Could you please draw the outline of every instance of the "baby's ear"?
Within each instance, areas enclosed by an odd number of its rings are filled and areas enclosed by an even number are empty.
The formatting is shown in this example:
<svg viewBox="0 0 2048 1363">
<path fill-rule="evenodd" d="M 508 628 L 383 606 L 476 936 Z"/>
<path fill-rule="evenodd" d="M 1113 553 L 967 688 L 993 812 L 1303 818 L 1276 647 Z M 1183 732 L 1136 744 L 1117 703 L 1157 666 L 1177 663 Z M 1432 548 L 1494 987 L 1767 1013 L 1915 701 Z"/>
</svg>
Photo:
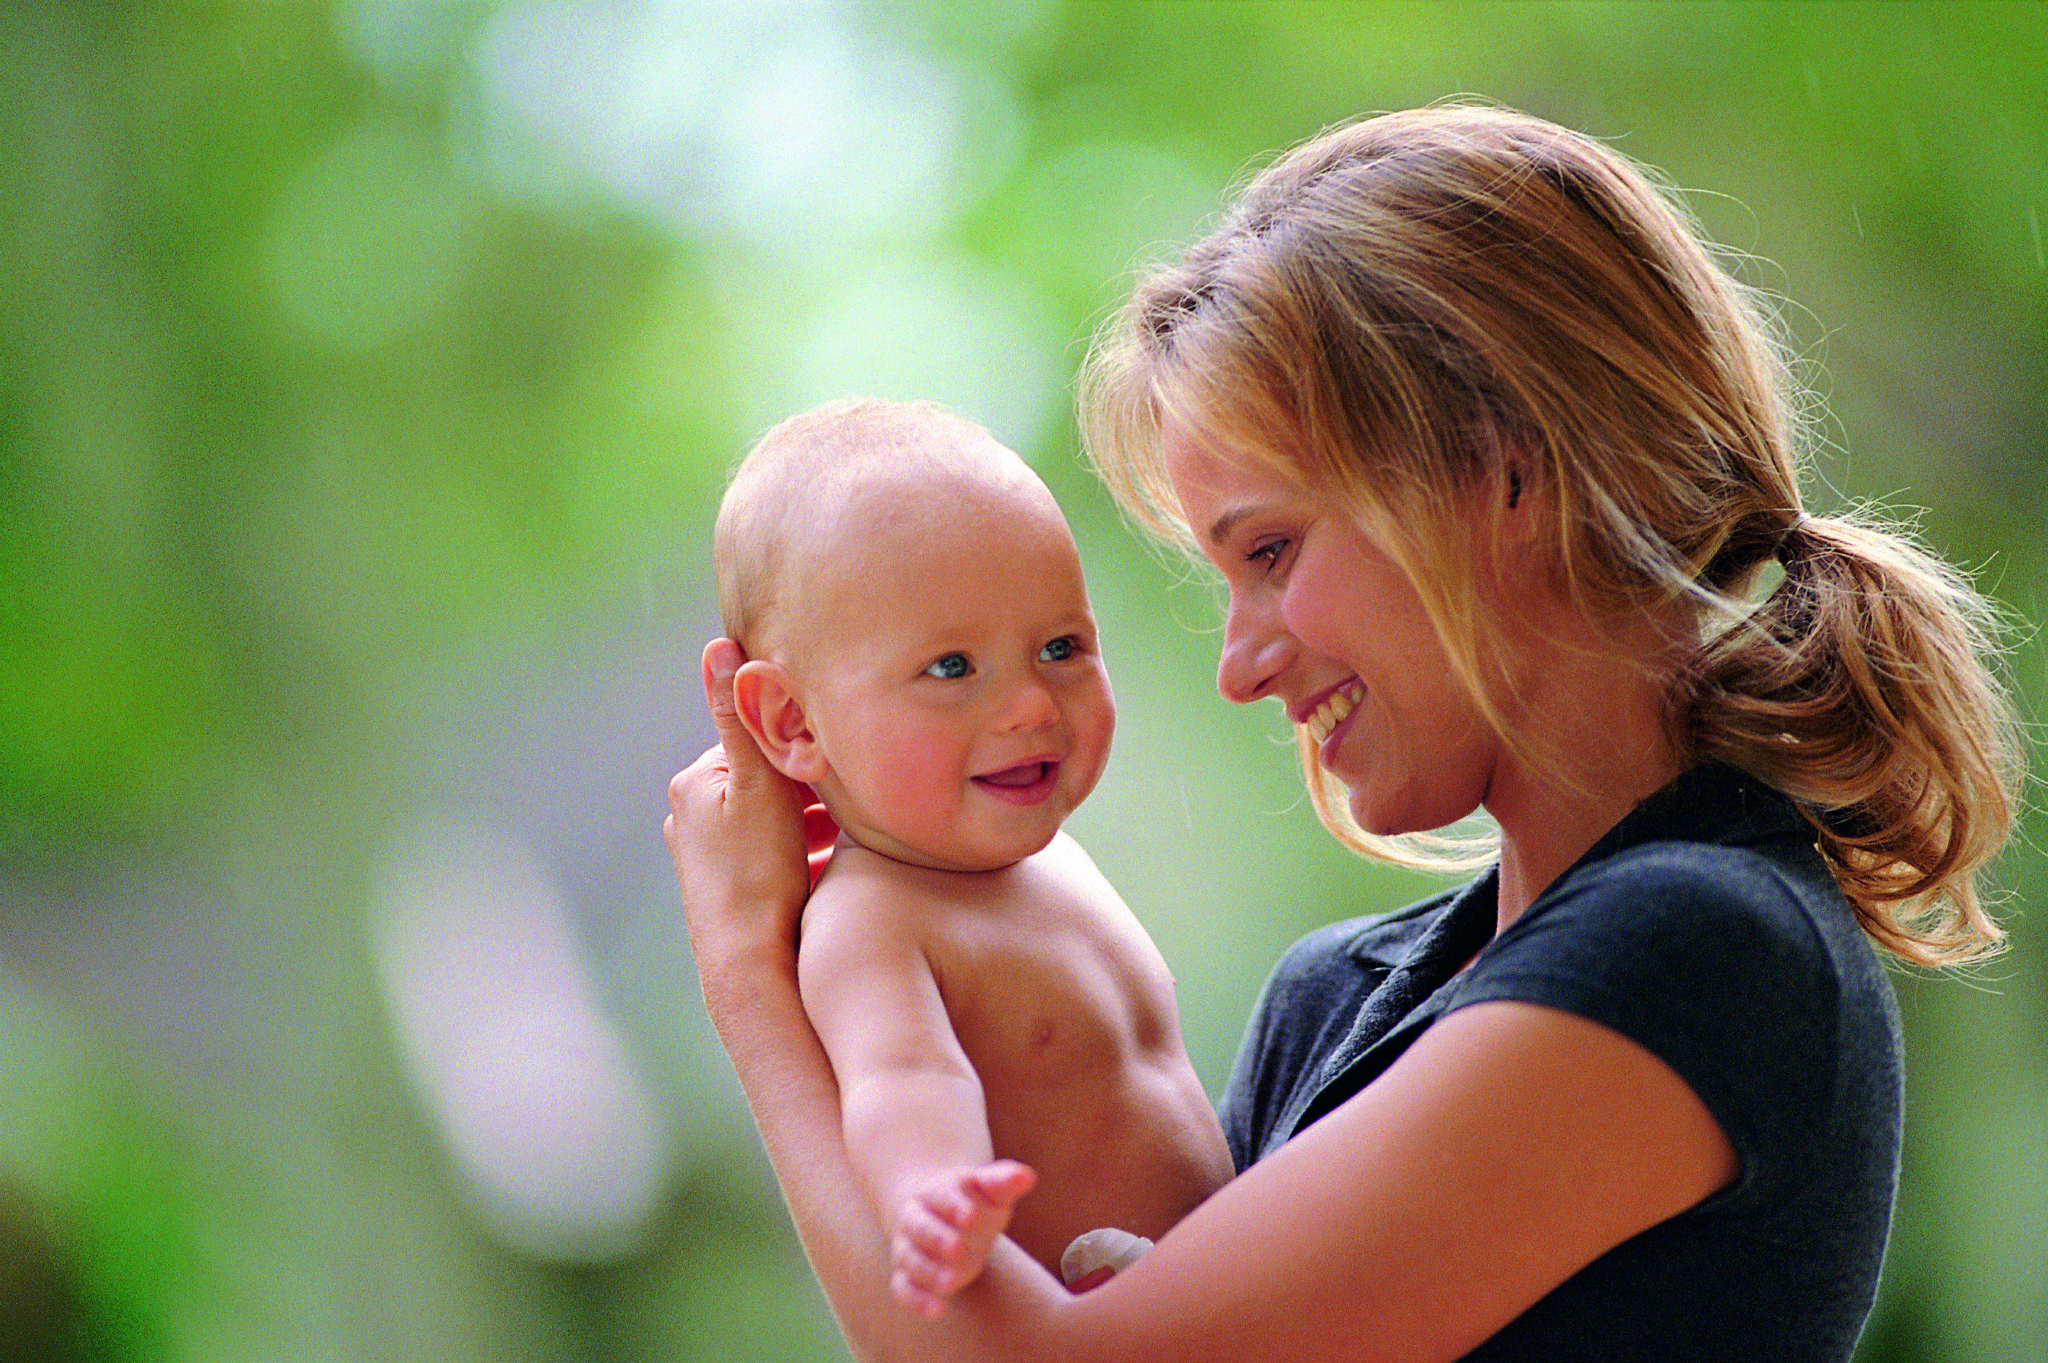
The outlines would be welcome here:
<svg viewBox="0 0 2048 1363">
<path fill-rule="evenodd" d="M 779 663 L 754 659 L 741 665 L 733 679 L 736 714 L 769 761 L 779 772 L 798 782 L 811 783 L 828 773 L 828 764 L 808 724 L 801 700 L 795 694 L 786 671 Z"/>
</svg>

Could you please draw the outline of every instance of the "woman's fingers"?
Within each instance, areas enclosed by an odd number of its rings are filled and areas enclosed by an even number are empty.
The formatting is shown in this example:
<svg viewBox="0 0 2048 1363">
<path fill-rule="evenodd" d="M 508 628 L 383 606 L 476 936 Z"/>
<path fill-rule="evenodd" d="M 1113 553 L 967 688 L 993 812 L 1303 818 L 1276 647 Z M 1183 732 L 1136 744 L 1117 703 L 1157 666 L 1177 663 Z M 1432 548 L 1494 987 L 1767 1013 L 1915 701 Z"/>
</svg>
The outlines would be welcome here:
<svg viewBox="0 0 2048 1363">
<path fill-rule="evenodd" d="M 797 919 L 812 883 L 803 791 L 768 763 L 738 717 L 733 680 L 745 658 L 736 642 L 719 638 L 705 646 L 701 669 L 706 701 L 722 742 L 676 776 L 670 786 L 670 812 L 663 829 L 681 886 L 686 918 L 700 967 L 764 942 L 794 944 Z"/>
<path fill-rule="evenodd" d="M 679 836 L 694 817 L 693 803 L 701 797 L 721 802 L 730 775 L 722 746 L 713 746 L 702 754 L 688 767 L 674 776 L 669 785 L 670 811 L 663 825 L 664 839 L 673 859 L 680 854 Z"/>
</svg>

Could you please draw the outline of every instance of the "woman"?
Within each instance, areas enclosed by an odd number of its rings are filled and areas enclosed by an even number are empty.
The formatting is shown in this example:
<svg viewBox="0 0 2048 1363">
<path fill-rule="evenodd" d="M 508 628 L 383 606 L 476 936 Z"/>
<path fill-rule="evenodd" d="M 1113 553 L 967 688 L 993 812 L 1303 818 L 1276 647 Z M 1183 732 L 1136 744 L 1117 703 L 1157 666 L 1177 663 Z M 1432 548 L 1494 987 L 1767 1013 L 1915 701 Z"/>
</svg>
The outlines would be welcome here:
<svg viewBox="0 0 2048 1363">
<path fill-rule="evenodd" d="M 1977 958 L 1999 944 L 1973 883 L 2010 828 L 2019 764 L 2010 708 L 1986 668 L 1985 608 L 1953 573 L 1889 533 L 1801 510 L 1788 385 L 1757 308 L 1635 167 L 1594 141 L 1505 110 L 1437 107 L 1343 126 L 1257 176 L 1217 232 L 1141 285 L 1089 364 L 1082 407 L 1092 455 L 1128 510 L 1213 563 L 1230 592 L 1218 687 L 1233 701 L 1278 696 L 1300 728 L 1306 777 L 1327 825 L 1361 850 L 1414 860 L 1419 836 L 1485 808 L 1499 827 L 1498 858 L 1467 887 L 1391 917 L 1332 925 L 1297 945 L 1267 987 L 1222 1108 L 1241 1173 L 1121 1276 L 1078 1298 L 1010 1252 L 937 1323 L 890 1308 L 887 1272 L 928 1273 L 923 1246 L 883 1243 L 845 1167 L 831 1075 L 795 999 L 793 941 L 806 886 L 799 794 L 772 774 L 730 718 L 731 644 L 707 649 L 706 685 L 724 742 L 674 782 L 670 834 L 708 1003 L 751 1101 L 805 1243 L 857 1353 L 956 1359 L 1847 1359 L 1872 1299 L 1896 1181 L 1899 1129 L 1898 1025 L 1879 953 L 1933 965 Z"/>
</svg>

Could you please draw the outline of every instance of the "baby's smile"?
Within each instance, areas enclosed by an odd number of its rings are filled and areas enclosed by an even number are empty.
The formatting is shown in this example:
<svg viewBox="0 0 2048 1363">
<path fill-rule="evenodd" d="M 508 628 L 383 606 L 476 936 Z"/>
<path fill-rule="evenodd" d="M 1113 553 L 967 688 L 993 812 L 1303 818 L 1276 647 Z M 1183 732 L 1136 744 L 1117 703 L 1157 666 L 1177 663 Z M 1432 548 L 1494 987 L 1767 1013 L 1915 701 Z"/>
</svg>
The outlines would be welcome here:
<svg viewBox="0 0 2048 1363">
<path fill-rule="evenodd" d="M 971 778 L 975 785 L 999 799 L 1019 805 L 1029 805 L 1039 803 L 1051 792 L 1059 763 L 1055 760 L 1036 760 Z"/>
</svg>

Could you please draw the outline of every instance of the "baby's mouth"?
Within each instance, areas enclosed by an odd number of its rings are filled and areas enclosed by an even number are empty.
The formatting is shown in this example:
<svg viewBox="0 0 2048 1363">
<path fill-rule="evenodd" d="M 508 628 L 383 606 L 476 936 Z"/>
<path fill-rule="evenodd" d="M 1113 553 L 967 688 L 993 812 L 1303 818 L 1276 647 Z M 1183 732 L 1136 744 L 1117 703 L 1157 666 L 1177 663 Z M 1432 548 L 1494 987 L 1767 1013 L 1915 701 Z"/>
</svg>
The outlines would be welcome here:
<svg viewBox="0 0 2048 1363">
<path fill-rule="evenodd" d="M 1050 792 L 1058 765 L 1056 761 L 1042 760 L 1030 762 L 971 778 L 975 784 L 997 798 L 1016 804 L 1034 804 Z"/>
</svg>

